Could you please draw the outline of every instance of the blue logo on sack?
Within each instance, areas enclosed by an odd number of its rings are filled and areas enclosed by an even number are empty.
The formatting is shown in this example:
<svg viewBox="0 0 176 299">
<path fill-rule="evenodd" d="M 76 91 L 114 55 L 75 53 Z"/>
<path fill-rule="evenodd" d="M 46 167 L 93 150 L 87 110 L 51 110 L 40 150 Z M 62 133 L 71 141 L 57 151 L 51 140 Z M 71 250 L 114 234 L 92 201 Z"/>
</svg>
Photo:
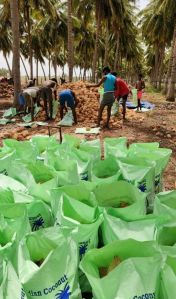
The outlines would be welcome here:
<svg viewBox="0 0 176 299">
<path fill-rule="evenodd" d="M 69 299 L 69 298 L 71 294 L 72 293 L 68 290 L 70 290 L 70 286 L 67 284 L 69 283 L 67 283 L 64 288 L 64 289 L 60 291 L 55 295 L 55 299 Z"/>
<path fill-rule="evenodd" d="M 133 299 L 155 299 L 156 298 L 155 293 L 147 293 L 149 294 L 144 294 L 140 296 L 134 296 Z"/>
<path fill-rule="evenodd" d="M 88 172 L 80 174 L 81 178 L 81 180 L 89 181 L 88 180 Z"/>
<path fill-rule="evenodd" d="M 79 245 L 79 249 L 80 261 L 82 259 L 88 249 L 88 245 L 90 242 L 90 240 L 84 242 L 80 242 Z"/>
<path fill-rule="evenodd" d="M 144 180 L 138 184 L 138 188 L 139 188 L 141 192 L 146 192 L 147 191 L 146 180 Z"/>
<path fill-rule="evenodd" d="M 8 176 L 8 173 L 6 169 L 5 169 L 1 171 L 0 170 L 0 174 L 2 174 Z"/>
<path fill-rule="evenodd" d="M 36 231 L 42 228 L 44 228 L 44 220 L 41 215 L 41 214 L 36 215 L 38 216 L 33 217 L 29 217 L 29 219 L 31 226 L 32 231 Z"/>
</svg>

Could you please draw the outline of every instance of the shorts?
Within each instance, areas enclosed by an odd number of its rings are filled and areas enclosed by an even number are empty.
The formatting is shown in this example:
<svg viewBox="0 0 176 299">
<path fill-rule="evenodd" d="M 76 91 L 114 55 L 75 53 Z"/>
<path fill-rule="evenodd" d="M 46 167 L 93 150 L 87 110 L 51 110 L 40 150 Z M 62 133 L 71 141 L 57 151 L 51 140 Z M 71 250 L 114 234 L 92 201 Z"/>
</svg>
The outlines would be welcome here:
<svg viewBox="0 0 176 299">
<path fill-rule="evenodd" d="M 101 106 L 112 106 L 115 100 L 114 93 L 115 92 L 108 92 L 103 94 L 103 98 L 101 102 Z"/>
<path fill-rule="evenodd" d="M 142 98 L 143 92 L 142 91 L 138 91 L 137 94 L 137 99 L 141 100 Z"/>
<path fill-rule="evenodd" d="M 65 107 L 66 106 L 72 109 L 75 108 L 75 104 L 74 99 L 72 96 L 64 96 L 62 97 L 61 95 L 59 99 L 61 107 Z"/>
<path fill-rule="evenodd" d="M 25 100 L 25 106 L 29 108 L 32 108 L 34 103 L 33 104 L 33 99 L 29 94 L 24 92 L 23 94 L 22 92 L 22 96 Z"/>
</svg>

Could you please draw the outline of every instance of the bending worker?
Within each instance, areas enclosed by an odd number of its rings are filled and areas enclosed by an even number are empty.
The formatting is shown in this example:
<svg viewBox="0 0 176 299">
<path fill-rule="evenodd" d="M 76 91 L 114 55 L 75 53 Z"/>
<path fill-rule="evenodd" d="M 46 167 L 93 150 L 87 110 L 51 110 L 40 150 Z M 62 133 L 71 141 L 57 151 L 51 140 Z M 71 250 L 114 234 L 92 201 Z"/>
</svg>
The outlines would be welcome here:
<svg viewBox="0 0 176 299">
<path fill-rule="evenodd" d="M 57 81 L 54 77 L 53 79 L 46 81 L 43 83 L 43 87 L 41 89 L 41 99 L 43 99 L 44 103 L 44 107 L 46 115 L 46 120 L 52 120 L 53 108 L 53 97 L 56 101 L 57 99 Z"/>
<path fill-rule="evenodd" d="M 76 111 L 75 109 L 78 103 L 78 101 L 75 94 L 72 90 L 68 89 L 64 90 L 59 93 L 60 111 L 60 115 L 61 119 L 63 119 L 64 109 L 67 111 L 67 107 L 71 109 L 72 111 L 73 116 L 74 120 L 74 123 L 77 124 L 77 118 Z"/>
<path fill-rule="evenodd" d="M 124 121 L 125 120 L 126 112 L 126 104 L 128 97 L 131 92 L 130 89 L 124 80 L 123 80 L 119 77 L 117 77 L 117 73 L 116 72 L 112 72 L 113 75 L 116 76 L 116 80 L 115 95 L 116 100 L 117 98 L 118 103 L 122 97 L 123 117 Z"/>
<path fill-rule="evenodd" d="M 31 118 L 33 122 L 34 120 L 34 107 L 36 103 L 39 107 L 40 101 L 40 93 L 41 89 L 38 87 L 31 87 L 24 89 L 20 95 L 20 105 L 25 107 L 24 108 L 25 115 L 28 108 L 28 113 L 31 113 Z"/>
</svg>

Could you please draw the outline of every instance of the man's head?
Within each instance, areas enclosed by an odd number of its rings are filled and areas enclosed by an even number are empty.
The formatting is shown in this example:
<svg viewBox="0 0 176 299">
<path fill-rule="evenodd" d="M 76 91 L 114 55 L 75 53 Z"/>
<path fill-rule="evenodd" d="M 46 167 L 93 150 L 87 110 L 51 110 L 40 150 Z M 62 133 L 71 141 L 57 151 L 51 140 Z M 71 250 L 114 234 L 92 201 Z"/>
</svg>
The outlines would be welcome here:
<svg viewBox="0 0 176 299">
<path fill-rule="evenodd" d="M 139 80 L 141 80 L 143 76 L 141 75 L 143 74 L 139 74 L 138 77 Z"/>
<path fill-rule="evenodd" d="M 107 66 L 103 68 L 103 74 L 105 75 L 109 74 L 111 70 L 109 70 L 111 69 Z"/>
</svg>

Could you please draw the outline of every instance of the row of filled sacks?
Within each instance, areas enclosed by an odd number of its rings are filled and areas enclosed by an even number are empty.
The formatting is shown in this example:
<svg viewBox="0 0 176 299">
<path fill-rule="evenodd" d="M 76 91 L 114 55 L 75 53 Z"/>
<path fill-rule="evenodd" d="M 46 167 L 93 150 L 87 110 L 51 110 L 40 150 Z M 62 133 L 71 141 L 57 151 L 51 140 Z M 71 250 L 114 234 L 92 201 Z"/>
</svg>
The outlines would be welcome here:
<svg viewBox="0 0 176 299">
<path fill-rule="evenodd" d="M 113 299 L 150 298 L 173 299 L 176 291 L 176 246 L 171 246 L 158 245 L 155 241 L 140 242 L 132 239 L 116 241 L 98 249 L 94 248 L 87 252 L 80 264 L 76 242 L 74 241 L 76 230 L 72 231 L 68 228 L 53 227 L 28 234 L 18 245 L 14 244 L 13 256 L 9 251 L 3 257 L 0 251 L 0 294 L 2 299 L 29 299 L 44 298 L 51 299 L 55 298 L 59 299 L 63 298 L 78 299 L 84 298 L 85 293 L 81 291 L 79 281 L 85 274 L 86 283 L 88 290 L 89 298 L 100 299 Z"/>
<path fill-rule="evenodd" d="M 165 223 L 165 220 L 174 221 L 176 213 L 176 191 L 170 191 L 161 193 L 156 196 L 153 214 L 146 215 L 146 195 L 138 190 L 135 186 L 123 181 L 107 183 L 97 186 L 89 182 L 82 182 L 77 185 L 69 185 L 52 189 L 49 191 L 51 201 L 47 203 L 38 197 L 27 194 L 23 191 L 19 190 L 13 190 L 13 186 L 6 188 L 0 188 L 0 205 L 1 209 L 0 213 L 7 219 L 12 219 L 20 216 L 22 222 L 25 207 L 32 231 L 52 226 L 58 223 L 63 225 L 67 224 L 67 219 L 73 223 L 77 222 L 81 224 L 89 224 L 94 223 L 100 214 L 104 213 L 104 221 L 111 231 L 112 236 L 116 230 L 115 235 L 123 237 L 122 228 L 126 228 L 126 232 L 132 233 L 134 222 L 137 231 L 138 226 L 141 222 L 146 228 L 146 236 L 148 236 L 147 232 L 150 231 L 150 237 L 155 228 L 156 217 L 161 218 Z M 15 187 L 22 186 L 17 181 Z M 130 237 L 127 233 L 124 238 Z M 156 222 L 160 223 L 160 219 Z M 12 226 L 15 227 L 12 221 Z M 64 223 L 62 221 L 64 218 Z M 143 240 L 148 240 L 144 238 Z"/>
<path fill-rule="evenodd" d="M 33 201 L 29 202 L 29 197 L 20 193 L 7 190 L 0 190 L 0 220 L 1 228 L 0 240 L 2 248 L 8 244 L 16 233 L 16 240 L 19 240 L 32 231 L 54 226 L 78 228 L 77 240 L 80 253 L 80 260 L 86 251 L 97 246 L 101 246 L 116 240 L 128 239 L 130 237 L 140 241 L 157 240 L 158 243 L 166 245 L 173 245 L 176 241 L 175 233 L 176 229 L 175 220 L 175 207 L 176 191 L 160 194 L 156 201 L 156 208 L 153 215 L 146 215 L 146 210 L 145 197 L 136 188 L 125 182 L 116 182 L 118 183 L 107 184 L 103 189 L 99 187 L 92 192 L 86 190 L 85 184 L 74 186 L 67 186 L 52 190 L 52 198 L 51 206 L 40 200 L 30 197 Z M 114 194 L 109 192 L 108 202 L 102 202 L 102 195 L 106 188 L 117 187 L 120 192 L 114 190 Z M 6 203 L 6 195 L 8 191 L 9 204 Z"/>
<path fill-rule="evenodd" d="M 153 205 L 154 194 L 162 190 L 162 177 L 170 156 L 171 151 L 167 149 L 159 149 L 155 150 L 155 161 L 154 158 L 154 154 L 152 151 L 153 157 L 150 162 L 146 157 L 146 152 L 143 153 L 143 157 L 136 156 L 116 159 L 114 156 L 110 155 L 104 160 L 100 160 L 100 151 L 98 150 L 97 156 L 95 153 L 99 148 L 98 141 L 94 141 L 92 146 L 84 144 L 85 148 L 93 149 L 93 155 L 75 147 L 69 148 L 65 144 L 61 145 L 55 150 L 46 150 L 43 155 L 43 161 L 36 161 L 36 157 L 31 161 L 26 161 L 19 159 L 21 158 L 9 160 L 9 154 L 3 160 L 6 164 L 5 169 L 3 163 L 1 165 L 4 173 L 24 184 L 32 195 L 43 197 L 43 199 L 48 200 L 48 190 L 55 187 L 70 184 L 76 184 L 81 180 L 89 180 L 98 184 L 120 180 L 125 180 L 138 187 L 143 192 L 147 193 L 148 204 L 152 207 Z M 133 144 L 134 148 L 138 147 L 143 149 L 144 144 Z M 37 140 L 50 140 L 46 137 L 36 137 Z M 153 144 L 147 146 L 152 148 Z"/>
</svg>

